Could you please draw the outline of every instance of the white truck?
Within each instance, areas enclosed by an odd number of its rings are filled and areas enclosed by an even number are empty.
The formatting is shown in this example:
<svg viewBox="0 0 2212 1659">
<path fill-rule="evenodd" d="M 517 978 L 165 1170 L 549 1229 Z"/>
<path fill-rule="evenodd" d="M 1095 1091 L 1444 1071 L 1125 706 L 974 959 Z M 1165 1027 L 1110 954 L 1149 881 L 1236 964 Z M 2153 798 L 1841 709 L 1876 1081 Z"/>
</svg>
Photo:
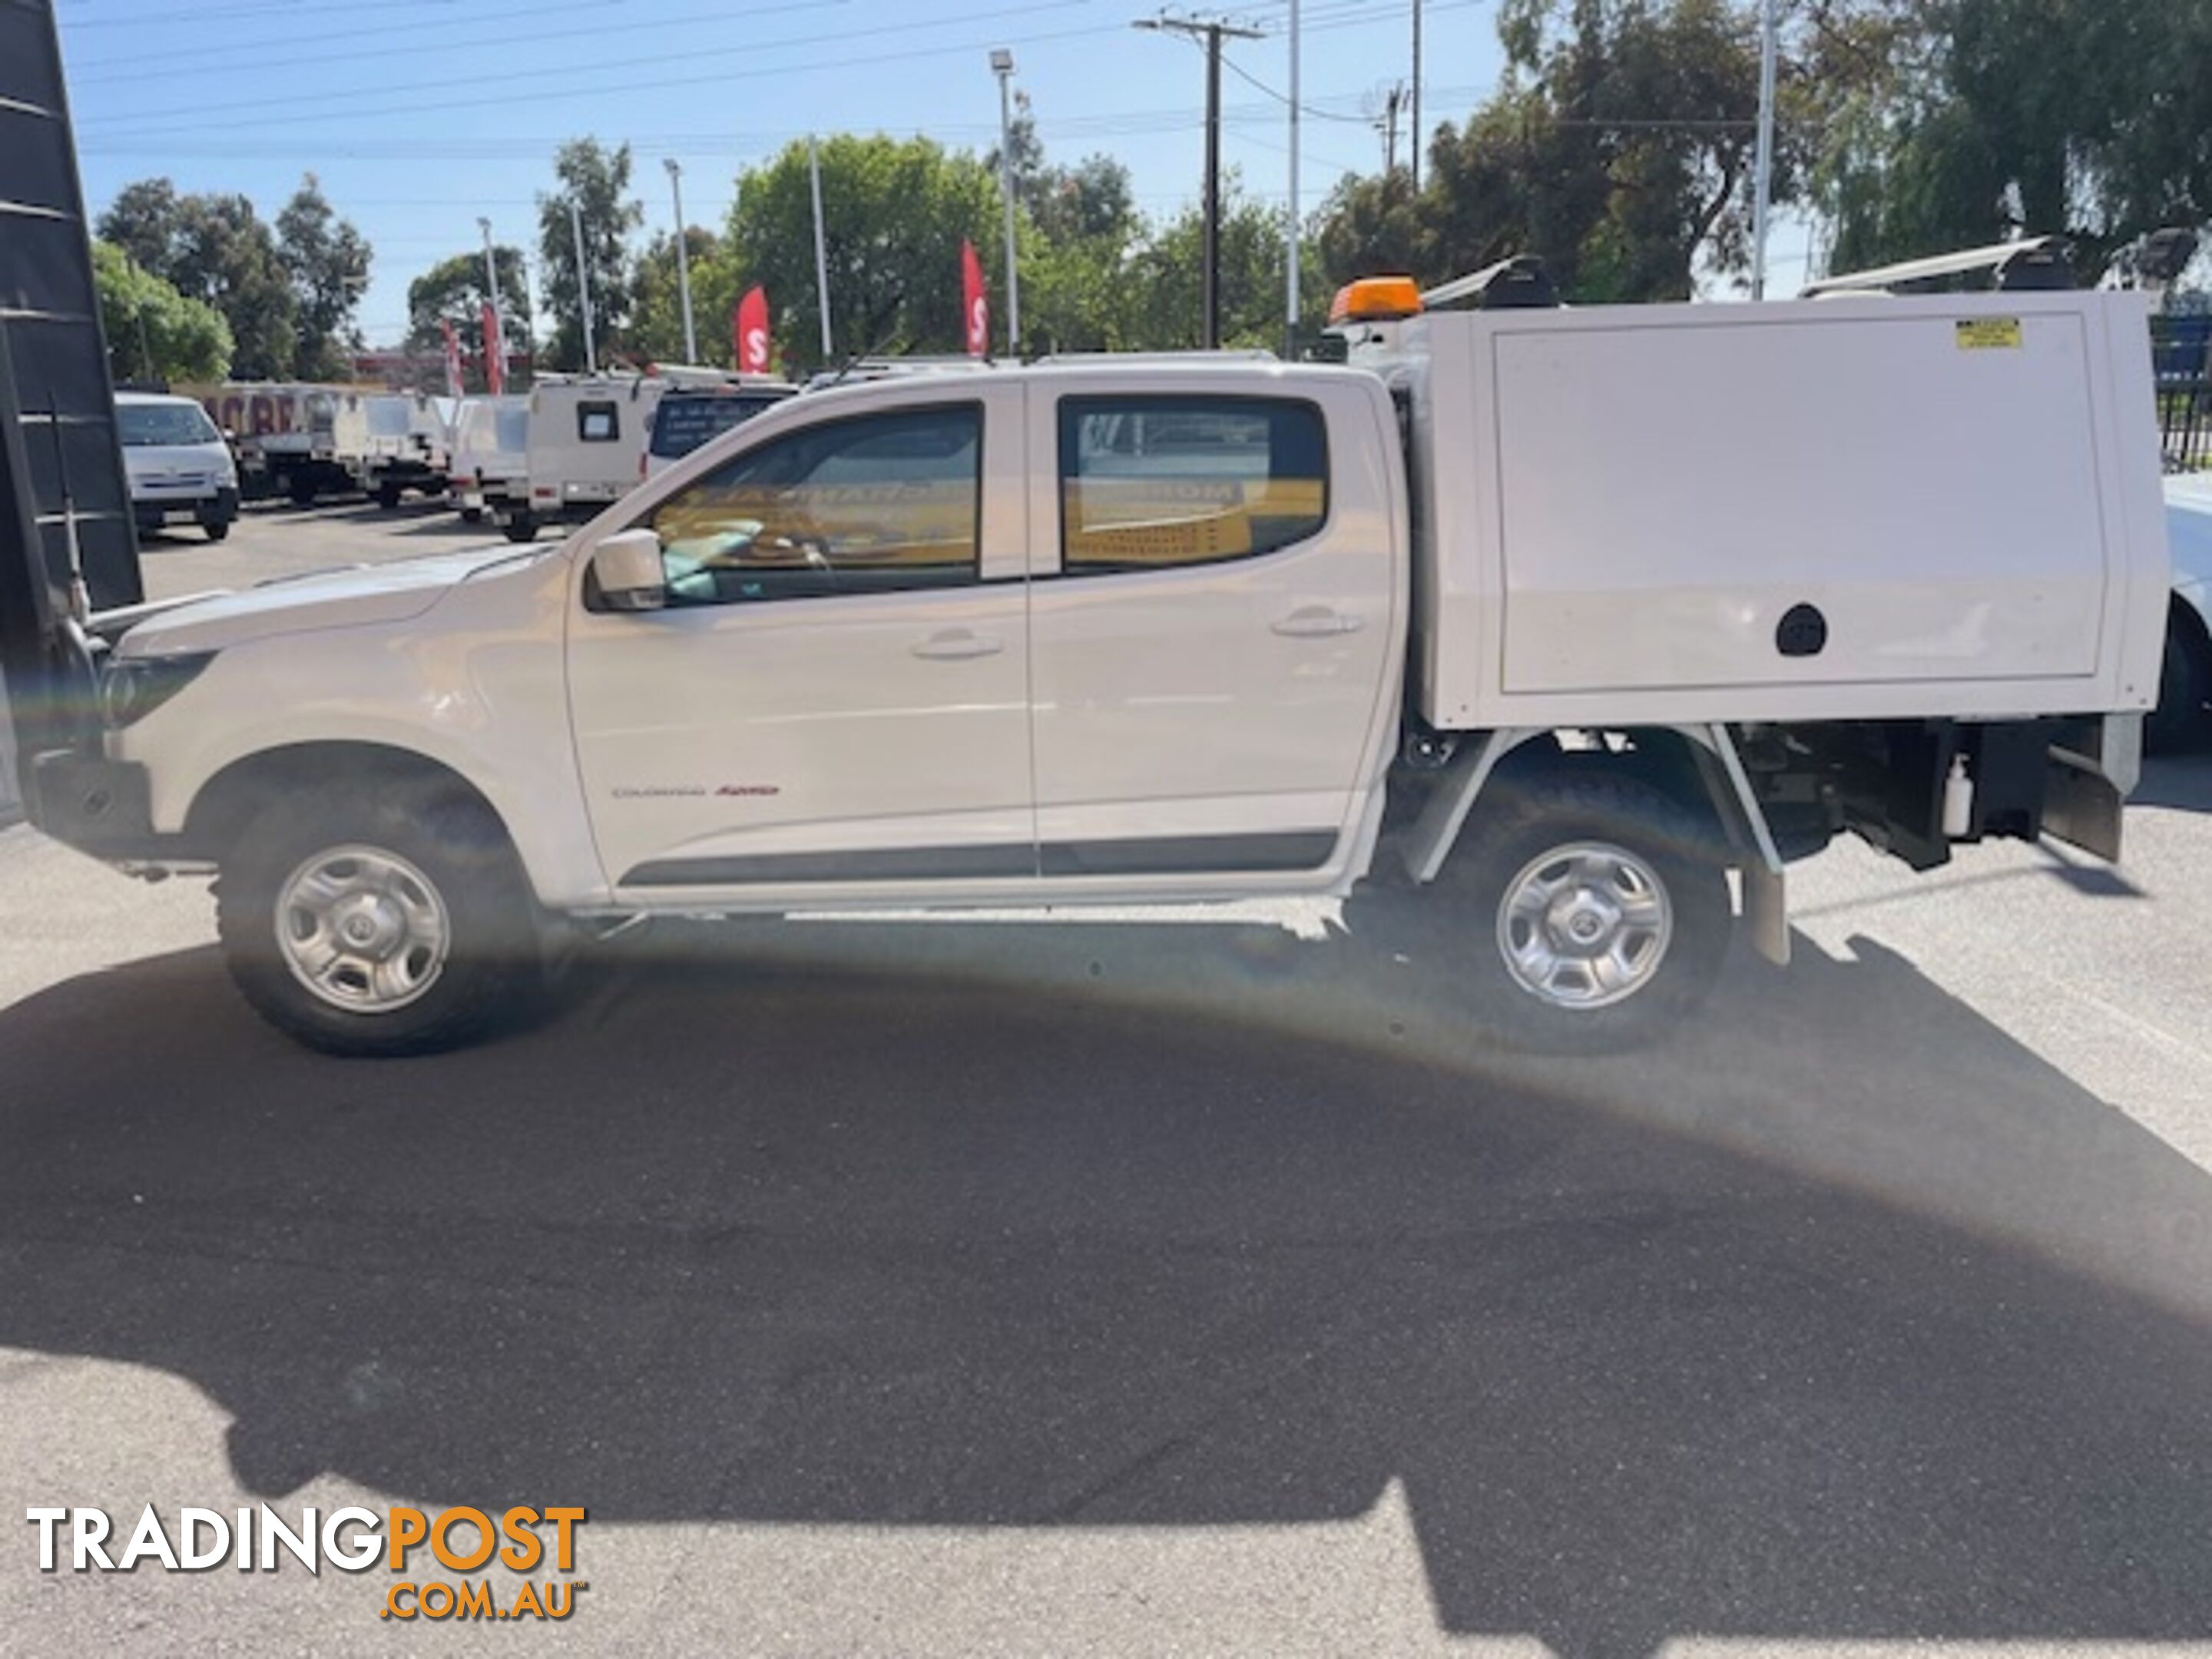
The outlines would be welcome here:
<svg viewBox="0 0 2212 1659">
<path fill-rule="evenodd" d="M 450 482 L 452 502 L 465 522 L 478 523 L 488 512 L 511 511 L 527 506 L 527 444 L 529 399 L 526 394 L 468 397 L 462 400 L 453 422 Z"/>
<path fill-rule="evenodd" d="M 538 376 L 529 394 L 526 465 L 527 498 L 519 505 L 492 507 L 492 516 L 511 541 L 529 543 L 543 527 L 587 520 L 636 486 L 644 475 L 646 448 L 655 405 L 669 383 L 659 376 L 640 374 L 572 376 L 550 374 Z"/>
<path fill-rule="evenodd" d="M 1980 837 L 2058 836 L 2111 859 L 2159 672 L 2169 580 L 2143 307 L 2128 294 L 2024 293 L 1730 306 L 1453 312 L 1413 318 L 1351 367 L 1152 357 L 890 379 L 790 398 L 698 451 L 556 546 L 406 562 L 209 599 L 102 629 L 100 729 L 27 745 L 32 811 L 47 831 L 137 873 L 216 872 L 220 934 L 238 986 L 265 1018 L 309 1045 L 348 1054 L 416 1051 L 460 1041 L 539 976 L 546 942 L 661 915 L 1193 902 L 1388 888 L 1429 909 L 1470 1018 L 1534 1048 L 1604 1048 L 1664 1030 L 1708 988 L 1740 914 L 1762 954 L 1787 957 L 1784 866 L 1849 830 L 1919 868 Z"/>
<path fill-rule="evenodd" d="M 283 495 L 304 505 L 326 495 L 350 493 L 359 487 L 357 471 L 370 448 L 366 395 L 356 388 L 304 383 L 244 382 L 194 390 L 217 428 L 235 447 L 244 493 L 249 496 Z"/>
<path fill-rule="evenodd" d="M 363 399 L 368 437 L 354 471 L 356 485 L 387 511 L 398 507 L 409 492 L 441 496 L 447 494 L 453 441 L 452 422 L 457 400 L 405 392 L 368 396 Z"/>
</svg>

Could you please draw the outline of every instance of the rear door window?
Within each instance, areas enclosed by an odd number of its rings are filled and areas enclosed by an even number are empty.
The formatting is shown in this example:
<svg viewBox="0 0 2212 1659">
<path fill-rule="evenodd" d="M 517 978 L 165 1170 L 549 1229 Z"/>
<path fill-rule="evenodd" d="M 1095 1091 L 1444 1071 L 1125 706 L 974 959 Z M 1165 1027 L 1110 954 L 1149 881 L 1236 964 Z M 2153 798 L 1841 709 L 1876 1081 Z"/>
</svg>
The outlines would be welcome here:
<svg viewBox="0 0 2212 1659">
<path fill-rule="evenodd" d="M 1212 396 L 1066 398 L 1059 408 L 1063 570 L 1070 574 L 1170 568 L 1261 556 L 1311 538 L 1322 530 L 1328 515 L 1328 464 L 1325 422 L 1318 406 L 1297 399 Z"/>
<path fill-rule="evenodd" d="M 580 402 L 577 407 L 577 429 L 579 440 L 585 442 L 613 442 L 620 438 L 620 421 L 617 405 L 611 400 Z"/>
</svg>

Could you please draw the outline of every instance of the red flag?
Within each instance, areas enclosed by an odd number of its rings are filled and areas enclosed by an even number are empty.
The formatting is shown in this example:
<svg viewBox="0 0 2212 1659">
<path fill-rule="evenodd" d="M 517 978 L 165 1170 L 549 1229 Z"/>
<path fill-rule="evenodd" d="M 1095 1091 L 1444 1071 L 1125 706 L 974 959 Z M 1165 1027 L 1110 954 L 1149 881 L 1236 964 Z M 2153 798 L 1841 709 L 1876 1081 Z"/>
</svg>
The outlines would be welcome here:
<svg viewBox="0 0 2212 1659">
<path fill-rule="evenodd" d="M 483 305 L 482 312 L 486 391 L 492 396 L 503 395 L 505 384 L 505 350 L 500 316 L 495 305 L 487 300 Z"/>
<path fill-rule="evenodd" d="M 757 284 L 745 292 L 733 314 L 733 356 L 739 373 L 766 374 L 769 364 L 769 314 L 767 297 L 763 287 Z"/>
<path fill-rule="evenodd" d="M 464 393 L 460 346 L 450 319 L 441 320 L 444 344 L 445 370 L 447 395 L 457 398 Z"/>
<path fill-rule="evenodd" d="M 963 305 L 967 349 L 969 356 L 981 356 L 988 353 L 989 343 L 988 302 L 982 270 L 972 242 L 963 238 L 962 247 Z"/>
</svg>

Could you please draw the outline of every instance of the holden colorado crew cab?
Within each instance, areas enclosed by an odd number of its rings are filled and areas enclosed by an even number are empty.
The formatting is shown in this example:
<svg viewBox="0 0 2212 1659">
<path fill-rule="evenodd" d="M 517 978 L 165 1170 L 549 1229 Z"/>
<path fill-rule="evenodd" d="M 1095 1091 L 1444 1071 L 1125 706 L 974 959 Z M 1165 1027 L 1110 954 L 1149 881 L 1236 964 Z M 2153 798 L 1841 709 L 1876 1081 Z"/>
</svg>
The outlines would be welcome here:
<svg viewBox="0 0 2212 1659">
<path fill-rule="evenodd" d="M 664 914 L 1184 902 L 1395 887 L 1451 945 L 1468 1016 L 1536 1048 L 1611 1047 L 1664 1029 L 1708 988 L 1740 913 L 1763 955 L 1787 957 L 1784 866 L 1850 830 L 1918 868 L 1979 837 L 2055 835 L 2114 858 L 2142 720 L 2158 687 L 2168 582 L 2144 308 L 2125 293 L 2007 293 L 1723 306 L 1413 311 L 1390 285 L 1346 297 L 1349 324 L 1390 311 L 1346 365 L 1135 356 L 889 378 L 787 398 L 643 484 L 558 545 L 422 559 L 269 586 L 107 623 L 103 730 L 34 756 L 33 809 L 46 830 L 135 872 L 216 872 L 221 940 L 245 997 L 299 1040 L 342 1054 L 399 1053 L 458 1041 L 538 974 L 548 939 Z"/>
</svg>

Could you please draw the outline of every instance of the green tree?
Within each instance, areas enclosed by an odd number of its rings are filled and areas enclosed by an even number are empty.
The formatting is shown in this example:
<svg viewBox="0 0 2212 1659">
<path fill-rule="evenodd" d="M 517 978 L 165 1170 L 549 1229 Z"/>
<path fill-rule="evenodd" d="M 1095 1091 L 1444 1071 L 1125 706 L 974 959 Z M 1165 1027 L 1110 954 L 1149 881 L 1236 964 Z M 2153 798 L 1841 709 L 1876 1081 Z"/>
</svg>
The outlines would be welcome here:
<svg viewBox="0 0 2212 1659">
<path fill-rule="evenodd" d="M 540 287 L 552 327 L 545 349 L 550 367 L 578 371 L 585 367 L 576 251 L 570 212 L 572 204 L 580 209 L 595 342 L 601 361 L 624 346 L 633 306 L 634 264 L 628 239 L 643 222 L 642 205 L 630 197 L 632 159 L 628 143 L 609 150 L 592 137 L 564 143 L 554 158 L 558 189 L 539 196 Z"/>
<path fill-rule="evenodd" d="M 1271 208 L 1245 194 L 1238 172 L 1231 168 L 1223 178 L 1219 240 L 1220 343 L 1225 347 L 1282 348 L 1285 325 L 1287 211 Z M 1134 260 L 1143 321 L 1139 345 L 1164 349 L 1196 349 L 1203 342 L 1203 280 L 1204 218 L 1201 204 L 1193 204 L 1159 228 Z M 1326 301 L 1326 280 L 1302 250 L 1301 313 L 1312 312 Z"/>
<path fill-rule="evenodd" d="M 373 249 L 352 222 L 338 219 L 310 172 L 275 221 L 278 247 L 289 276 L 297 311 L 296 374 L 307 380 L 341 380 L 349 376 L 349 353 L 361 349 L 361 336 L 353 317 L 368 285 Z"/>
<path fill-rule="evenodd" d="M 214 307 L 187 297 L 139 264 L 118 246 L 102 240 L 92 244 L 94 272 L 113 379 L 119 380 L 217 383 L 228 374 L 233 343 L 228 324 Z"/>
<path fill-rule="evenodd" d="M 1566 296 L 1583 301 L 1686 299 L 1701 271 L 1735 274 L 1747 266 L 1759 81 L 1757 9 L 1752 0 L 1505 0 L 1498 25 L 1509 64 L 1502 85 L 1461 125 L 1443 124 L 1433 136 L 1419 198 L 1399 179 L 1346 179 L 1316 215 L 1315 228 L 1324 264 L 1337 281 L 1388 267 L 1437 282 L 1520 251 L 1542 255 Z M 1794 201 L 1802 187 L 1808 119 L 1805 68 L 1795 55 L 1782 65 L 1773 200 Z"/>
<path fill-rule="evenodd" d="M 281 379 L 295 374 L 298 346 L 298 303 L 276 239 L 243 195 L 199 194 L 179 196 L 167 179 L 127 185 L 98 222 L 98 234 L 186 296 L 210 305 L 223 315 L 234 340 L 233 372 L 242 378 Z"/>
<path fill-rule="evenodd" d="M 822 142 L 820 152 L 827 258 L 836 343 L 839 352 L 957 352 L 964 344 L 960 299 L 960 243 L 972 239 L 993 277 L 994 295 L 1004 295 L 997 273 L 1000 197 L 994 174 L 971 153 L 949 153 L 932 140 L 840 135 Z M 807 145 L 798 142 L 766 164 L 742 173 L 726 235 L 744 283 L 763 283 L 774 307 L 777 342 L 784 362 L 802 368 L 820 363 Z"/>
<path fill-rule="evenodd" d="M 450 321 L 463 342 L 480 341 L 482 307 L 487 295 L 483 255 L 478 251 L 458 253 L 442 260 L 410 282 L 408 289 L 409 330 L 406 344 L 413 351 L 430 351 L 442 347 L 442 324 Z M 521 249 L 502 244 L 493 250 L 498 271 L 503 331 L 509 350 L 526 349 L 531 338 L 532 318 Z"/>
<path fill-rule="evenodd" d="M 740 291 L 740 265 L 724 240 L 704 228 L 691 226 L 685 234 L 698 356 L 702 363 L 726 367 L 732 365 L 732 313 Z M 665 231 L 653 237 L 637 264 L 632 343 L 636 353 L 663 362 L 685 362 L 682 296 L 674 235 Z"/>
<path fill-rule="evenodd" d="M 2022 232 L 2064 234 L 2073 243 L 2077 276 L 2093 280 L 2117 252 L 2148 231 L 2212 220 L 2212 6 L 2160 0 L 1875 0 L 1814 13 L 1815 46 L 1832 59 L 1848 50 L 1861 69 L 1855 97 L 1832 100 L 1814 168 L 1816 200 L 1835 230 L 1834 265 L 1844 269 L 1999 240 Z"/>
</svg>

